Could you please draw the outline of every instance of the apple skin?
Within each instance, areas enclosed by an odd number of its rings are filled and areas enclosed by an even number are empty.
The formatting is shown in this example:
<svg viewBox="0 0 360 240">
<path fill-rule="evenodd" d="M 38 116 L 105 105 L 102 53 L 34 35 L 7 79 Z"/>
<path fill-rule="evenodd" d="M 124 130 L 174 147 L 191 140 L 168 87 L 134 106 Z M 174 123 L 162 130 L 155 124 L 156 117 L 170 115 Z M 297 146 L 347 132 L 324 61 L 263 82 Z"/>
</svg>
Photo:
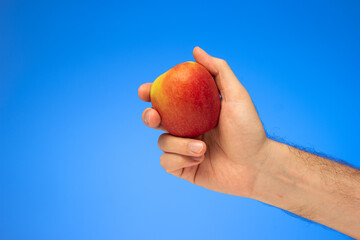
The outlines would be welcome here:
<svg viewBox="0 0 360 240">
<path fill-rule="evenodd" d="M 218 122 L 221 107 L 219 91 L 212 76 L 203 65 L 194 62 L 185 62 L 177 65 L 158 77 L 151 86 L 150 96 L 153 108 L 160 114 L 162 124 L 167 131 L 174 136 L 195 138 L 210 130 L 216 126 Z"/>
</svg>

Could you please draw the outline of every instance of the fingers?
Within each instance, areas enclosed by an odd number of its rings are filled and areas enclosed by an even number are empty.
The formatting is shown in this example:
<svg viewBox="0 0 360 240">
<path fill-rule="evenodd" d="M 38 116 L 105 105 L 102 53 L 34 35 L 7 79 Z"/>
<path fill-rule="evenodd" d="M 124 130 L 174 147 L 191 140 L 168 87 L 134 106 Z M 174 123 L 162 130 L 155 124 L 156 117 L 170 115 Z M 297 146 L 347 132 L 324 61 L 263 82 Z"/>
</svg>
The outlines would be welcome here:
<svg viewBox="0 0 360 240">
<path fill-rule="evenodd" d="M 196 171 L 197 165 L 201 163 L 205 159 L 206 145 L 204 142 L 196 139 L 192 139 L 177 137 L 171 135 L 166 133 L 167 134 L 162 134 L 159 138 L 158 144 L 160 149 L 165 152 L 160 158 L 160 162 L 163 168 L 168 172 L 178 177 L 181 177 L 192 182 L 194 174 L 194 171 Z"/>
<path fill-rule="evenodd" d="M 168 172 L 176 176 L 181 177 L 182 174 L 184 170 L 184 168 L 186 168 L 200 164 L 204 159 L 204 156 L 200 157 L 196 159 L 188 156 L 185 156 L 173 153 L 164 153 L 160 158 L 160 163 L 163 168 Z"/>
<path fill-rule="evenodd" d="M 142 115 L 142 119 L 145 125 L 151 128 L 152 128 L 165 131 L 167 130 L 161 125 L 161 118 L 159 114 L 155 109 L 151 108 L 146 108 L 148 109 L 145 109 Z"/>
<path fill-rule="evenodd" d="M 194 139 L 177 137 L 171 135 L 166 133 L 167 134 L 163 134 L 159 137 L 158 144 L 159 148 L 163 151 L 169 153 L 174 153 L 182 155 L 195 157 L 199 157 L 203 156 L 206 151 L 206 145 L 203 141 Z"/>
<path fill-rule="evenodd" d="M 153 83 L 144 83 L 146 84 L 142 84 L 139 88 L 138 91 L 138 95 L 140 99 L 144 101 L 149 102 L 151 101 L 150 96 L 150 92 L 152 84 Z"/>
<path fill-rule="evenodd" d="M 161 118 L 158 112 L 152 108 L 149 108 L 145 109 L 142 115 L 142 119 L 146 126 L 160 130 L 166 131 L 164 127 L 161 124 Z M 152 84 L 153 83 L 145 83 L 140 86 L 138 90 L 138 94 L 140 99 L 147 102 L 150 102 L 150 92 Z"/>
<path fill-rule="evenodd" d="M 201 64 L 215 77 L 215 81 L 223 99 L 226 101 L 230 101 L 237 100 L 243 96 L 241 95 L 247 94 L 246 90 L 241 84 L 225 60 L 213 57 L 208 54 L 202 49 L 198 47 L 194 47 L 193 54 L 196 61 Z"/>
<path fill-rule="evenodd" d="M 219 74 L 220 70 L 221 71 L 223 72 L 227 70 L 224 62 L 220 62 L 223 61 L 225 61 L 224 60 L 217 58 L 211 56 L 202 49 L 199 47 L 195 47 L 193 50 L 193 55 L 196 61 L 206 67 L 209 72 L 214 76 L 220 75 Z"/>
<path fill-rule="evenodd" d="M 146 108 L 148 109 L 145 109 L 142 115 L 142 119 L 146 126 L 160 130 L 166 131 L 166 130 L 161 124 L 161 118 L 159 114 L 155 109 L 151 108 Z M 140 86 L 138 90 L 138 94 L 140 99 L 147 102 L 150 102 L 150 88 L 151 90 L 152 83 L 145 83 Z"/>
</svg>

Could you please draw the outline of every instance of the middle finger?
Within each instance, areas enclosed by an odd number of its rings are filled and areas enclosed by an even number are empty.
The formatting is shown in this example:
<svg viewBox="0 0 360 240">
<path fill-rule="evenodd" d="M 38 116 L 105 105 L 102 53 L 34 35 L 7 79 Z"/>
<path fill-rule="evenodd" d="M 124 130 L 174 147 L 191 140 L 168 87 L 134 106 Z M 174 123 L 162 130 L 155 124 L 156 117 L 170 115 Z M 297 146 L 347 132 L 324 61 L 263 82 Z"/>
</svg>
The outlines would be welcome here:
<svg viewBox="0 0 360 240">
<path fill-rule="evenodd" d="M 158 141 L 158 145 L 161 150 L 165 152 L 177 153 L 178 154 L 189 156 L 197 156 L 195 157 L 201 156 L 205 153 L 206 149 L 206 145 L 203 141 L 195 139 L 178 137 L 165 133 L 160 136 Z"/>
</svg>

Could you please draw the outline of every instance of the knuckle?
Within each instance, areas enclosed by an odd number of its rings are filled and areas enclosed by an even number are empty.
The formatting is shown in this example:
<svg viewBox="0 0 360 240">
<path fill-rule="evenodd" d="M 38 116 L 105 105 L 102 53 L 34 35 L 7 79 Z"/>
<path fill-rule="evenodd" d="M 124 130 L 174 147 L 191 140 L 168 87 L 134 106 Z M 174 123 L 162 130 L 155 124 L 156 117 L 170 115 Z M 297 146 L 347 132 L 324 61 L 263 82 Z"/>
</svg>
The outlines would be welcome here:
<svg viewBox="0 0 360 240">
<path fill-rule="evenodd" d="M 219 59 L 219 64 L 222 66 L 228 66 L 228 63 L 223 59 Z"/>
<path fill-rule="evenodd" d="M 218 66 L 222 68 L 228 66 L 228 64 L 224 59 L 218 58 L 216 60 Z"/>
</svg>

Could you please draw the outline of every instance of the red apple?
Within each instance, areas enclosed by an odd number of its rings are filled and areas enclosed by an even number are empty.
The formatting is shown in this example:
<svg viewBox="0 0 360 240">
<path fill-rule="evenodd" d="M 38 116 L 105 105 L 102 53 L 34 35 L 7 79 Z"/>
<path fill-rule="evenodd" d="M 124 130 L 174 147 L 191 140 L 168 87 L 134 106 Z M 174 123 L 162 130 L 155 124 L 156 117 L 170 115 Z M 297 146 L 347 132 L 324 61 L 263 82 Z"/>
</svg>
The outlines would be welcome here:
<svg viewBox="0 0 360 240">
<path fill-rule="evenodd" d="M 193 62 L 184 62 L 172 68 L 157 78 L 152 85 L 150 95 L 153 107 L 160 114 L 162 124 L 169 133 L 176 136 L 194 138 L 199 136 L 213 128 L 217 125 L 220 112 L 220 95 L 214 80 L 212 76 L 205 67 L 200 64 Z"/>
</svg>

